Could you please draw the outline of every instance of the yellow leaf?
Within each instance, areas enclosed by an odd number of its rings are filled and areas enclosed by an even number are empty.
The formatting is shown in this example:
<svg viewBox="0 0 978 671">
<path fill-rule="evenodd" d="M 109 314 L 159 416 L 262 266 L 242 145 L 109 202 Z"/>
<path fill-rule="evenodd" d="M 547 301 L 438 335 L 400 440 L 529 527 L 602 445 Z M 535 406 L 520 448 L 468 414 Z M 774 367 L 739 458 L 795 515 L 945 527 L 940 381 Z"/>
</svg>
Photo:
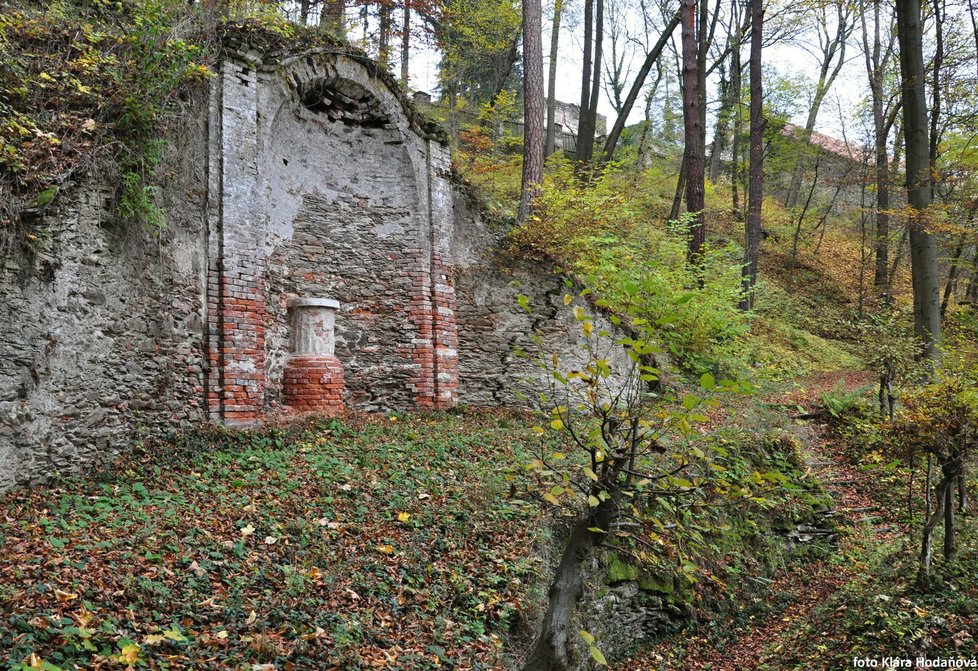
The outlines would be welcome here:
<svg viewBox="0 0 978 671">
<path fill-rule="evenodd" d="M 59 602 L 66 602 L 74 600 L 78 598 L 78 594 L 68 592 L 56 589 L 55 590 L 55 596 Z"/>
<path fill-rule="evenodd" d="M 75 616 L 80 626 L 85 627 L 90 623 L 93 618 L 93 614 L 89 611 L 83 606 L 77 615 Z"/>
<path fill-rule="evenodd" d="M 52 82 L 56 80 L 44 71 L 39 74 L 39 78 L 44 80 L 47 81 Z"/>
<path fill-rule="evenodd" d="M 400 512 L 397 517 L 398 521 L 402 523 L 405 523 L 409 521 L 411 517 L 409 513 L 405 512 Z"/>
<path fill-rule="evenodd" d="M 600 503 L 599 499 L 593 495 L 589 495 L 588 498 L 588 502 L 590 507 L 597 507 Z"/>
<path fill-rule="evenodd" d="M 593 323 L 586 321 L 582 325 L 583 333 L 584 331 L 585 336 L 590 336 L 593 331 Z"/>
<path fill-rule="evenodd" d="M 561 419 L 556 419 L 551 421 L 550 425 L 553 430 L 559 431 L 564 428 L 564 424 Z"/>
<path fill-rule="evenodd" d="M 554 505 L 560 505 L 560 501 L 549 492 L 544 494 L 542 498 L 546 501 Z"/>
<path fill-rule="evenodd" d="M 240 532 L 243 537 L 246 537 L 254 533 L 255 527 L 249 524 L 241 529 Z"/>
<path fill-rule="evenodd" d="M 596 647 L 592 645 L 589 649 L 592 657 L 597 664 L 607 666 L 607 662 L 602 652 Z"/>
<path fill-rule="evenodd" d="M 394 555 L 394 548 L 390 545 L 377 545 L 376 550 L 380 553 L 386 555 Z"/>
<path fill-rule="evenodd" d="M 596 473 L 589 467 L 585 467 L 584 470 L 585 475 L 594 482 L 598 482 L 598 477 Z"/>
<path fill-rule="evenodd" d="M 158 645 L 164 641 L 165 637 L 161 635 L 157 634 L 149 634 L 144 639 L 144 644 L 152 646 Z"/>
<path fill-rule="evenodd" d="M 140 646 L 136 644 L 129 644 L 122 646 L 120 655 L 119 656 L 119 660 L 128 664 L 133 664 L 138 660 L 138 656 L 141 650 Z"/>
</svg>

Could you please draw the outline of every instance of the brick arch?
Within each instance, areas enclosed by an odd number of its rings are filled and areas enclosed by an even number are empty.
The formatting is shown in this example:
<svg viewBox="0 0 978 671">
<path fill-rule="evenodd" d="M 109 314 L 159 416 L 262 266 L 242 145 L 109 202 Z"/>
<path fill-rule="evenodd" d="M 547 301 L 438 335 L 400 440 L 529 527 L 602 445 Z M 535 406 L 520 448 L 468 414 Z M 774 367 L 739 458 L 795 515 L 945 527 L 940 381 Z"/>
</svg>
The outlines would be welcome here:
<svg viewBox="0 0 978 671">
<path fill-rule="evenodd" d="M 250 423 L 281 400 L 281 377 L 289 337 L 285 304 L 292 297 L 327 295 L 342 302 L 337 318 L 337 354 L 346 370 L 348 404 L 365 409 L 450 406 L 456 401 L 458 384 L 457 335 L 449 237 L 452 217 L 447 148 L 418 129 L 394 87 L 356 59 L 328 49 L 271 61 L 230 59 L 224 63 L 212 97 L 208 315 L 209 364 L 207 396 L 211 420 Z"/>
</svg>

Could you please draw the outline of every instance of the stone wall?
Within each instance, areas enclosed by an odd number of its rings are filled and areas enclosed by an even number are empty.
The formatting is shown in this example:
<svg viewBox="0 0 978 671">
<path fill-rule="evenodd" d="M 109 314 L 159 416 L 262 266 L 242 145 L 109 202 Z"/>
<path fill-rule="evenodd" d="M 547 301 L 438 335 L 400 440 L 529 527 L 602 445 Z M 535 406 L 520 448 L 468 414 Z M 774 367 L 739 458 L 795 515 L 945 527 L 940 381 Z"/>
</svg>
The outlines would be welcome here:
<svg viewBox="0 0 978 671">
<path fill-rule="evenodd" d="M 93 179 L 79 186 L 71 197 L 59 201 L 33 228 L 37 240 L 24 248 L 8 248 L 0 259 L 0 429 L 0 492 L 10 486 L 43 481 L 53 472 L 72 470 L 121 449 L 144 433 L 203 420 L 204 323 L 201 308 L 204 262 L 202 196 L 192 188 L 203 179 L 198 144 L 187 142 L 182 148 L 164 204 L 181 221 L 157 238 L 126 222 L 116 222 L 111 213 L 111 191 Z M 177 136 L 200 137 L 203 118 L 189 115 Z"/>
<path fill-rule="evenodd" d="M 163 232 L 153 236 L 132 222 L 114 220 L 108 188 L 91 179 L 60 199 L 36 227 L 35 253 L 4 252 L 0 288 L 0 490 L 87 464 L 141 436 L 208 420 L 236 424 L 256 422 L 284 407 L 383 410 L 515 403 L 517 389 L 537 386 L 540 374 L 533 359 L 513 356 L 514 345 L 532 351 L 529 333 L 540 330 L 545 348 L 579 357 L 580 328 L 563 304 L 563 280 L 548 269 L 511 260 L 501 251 L 499 238 L 452 185 L 447 145 L 419 121 L 392 81 L 363 58 L 332 48 L 297 54 L 262 54 L 243 46 L 227 57 L 205 100 L 195 102 L 179 126 L 168 131 L 169 154 L 159 173 L 167 222 Z M 304 299 L 335 299 L 335 359 L 285 371 L 294 345 L 288 306 Z M 534 309 L 528 314 L 515 303 L 518 292 L 529 296 Z"/>
</svg>

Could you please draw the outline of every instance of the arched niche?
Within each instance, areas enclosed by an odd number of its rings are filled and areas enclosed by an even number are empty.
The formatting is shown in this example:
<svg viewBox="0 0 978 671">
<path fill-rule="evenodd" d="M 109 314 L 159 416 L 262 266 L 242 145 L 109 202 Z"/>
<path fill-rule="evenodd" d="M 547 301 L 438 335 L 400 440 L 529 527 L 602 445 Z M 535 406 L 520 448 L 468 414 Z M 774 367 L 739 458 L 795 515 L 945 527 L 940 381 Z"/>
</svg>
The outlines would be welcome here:
<svg viewBox="0 0 978 671">
<path fill-rule="evenodd" d="M 211 182 L 221 199 L 211 242 L 217 278 L 208 291 L 214 347 L 209 393 L 214 420 L 249 421 L 244 406 L 256 407 L 259 414 L 280 402 L 283 364 L 288 350 L 287 301 L 305 296 L 331 296 L 344 306 L 336 317 L 336 353 L 346 370 L 347 402 L 352 408 L 372 409 L 451 405 L 457 385 L 456 335 L 447 230 L 452 222 L 447 149 L 420 131 L 390 83 L 357 59 L 333 50 L 320 50 L 273 61 L 248 64 L 226 62 L 215 97 L 220 131 L 212 145 L 212 162 L 220 176 Z M 244 312 L 253 302 L 254 313 Z"/>
</svg>

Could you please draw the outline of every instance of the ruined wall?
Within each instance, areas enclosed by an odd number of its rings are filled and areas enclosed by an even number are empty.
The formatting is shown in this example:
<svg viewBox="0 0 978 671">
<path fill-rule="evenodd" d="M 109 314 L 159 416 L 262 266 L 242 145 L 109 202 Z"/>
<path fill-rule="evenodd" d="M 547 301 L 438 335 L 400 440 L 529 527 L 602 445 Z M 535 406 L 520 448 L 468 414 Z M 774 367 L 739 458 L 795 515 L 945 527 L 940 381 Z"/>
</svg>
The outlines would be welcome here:
<svg viewBox="0 0 978 671">
<path fill-rule="evenodd" d="M 117 222 L 111 213 L 111 191 L 94 179 L 79 185 L 74 195 L 58 201 L 33 228 L 38 239 L 27 248 L 12 247 L 0 259 L 0 491 L 15 485 L 44 481 L 52 472 L 72 470 L 125 447 L 132 439 L 155 430 L 203 420 L 204 327 L 201 306 L 204 263 L 202 194 L 192 188 L 202 180 L 200 143 L 188 141 L 183 145 L 164 204 L 179 223 L 156 238 L 129 222 Z M 203 128 L 203 118 L 190 115 L 176 136 L 198 137 Z"/>
<path fill-rule="evenodd" d="M 547 349 L 562 350 L 574 357 L 581 330 L 563 304 L 563 279 L 544 268 L 507 259 L 499 240 L 452 185 L 447 144 L 415 117 L 393 83 L 360 57 L 336 50 L 269 55 L 242 47 L 227 57 L 205 100 L 195 103 L 178 128 L 168 129 L 169 153 L 159 173 L 167 227 L 154 235 L 113 216 L 108 188 L 93 180 L 78 185 L 43 215 L 34 254 L 6 251 L 0 262 L 0 490 L 85 465 L 141 436 L 207 421 L 253 423 L 283 407 L 370 410 L 513 404 L 525 378 L 539 376 L 534 360 L 513 355 L 513 346 L 534 350 L 527 334 L 540 329 Z M 338 301 L 329 360 L 289 357 L 296 345 L 289 305 Z M 534 310 L 528 315 L 515 303 L 518 292 L 530 296 Z"/>
<path fill-rule="evenodd" d="M 213 178 L 208 188 L 215 206 L 211 217 L 209 306 L 211 372 L 207 396 L 211 419 L 235 422 L 250 422 L 281 402 L 281 381 L 289 346 L 287 303 L 292 297 L 327 297 L 341 302 L 336 317 L 336 355 L 345 368 L 347 406 L 357 409 L 448 407 L 458 398 L 457 347 L 449 238 L 452 208 L 448 148 L 416 125 L 392 85 L 371 73 L 366 64 L 340 53 L 325 50 L 277 59 L 247 52 L 227 63 L 215 88 L 210 149 Z"/>
</svg>

